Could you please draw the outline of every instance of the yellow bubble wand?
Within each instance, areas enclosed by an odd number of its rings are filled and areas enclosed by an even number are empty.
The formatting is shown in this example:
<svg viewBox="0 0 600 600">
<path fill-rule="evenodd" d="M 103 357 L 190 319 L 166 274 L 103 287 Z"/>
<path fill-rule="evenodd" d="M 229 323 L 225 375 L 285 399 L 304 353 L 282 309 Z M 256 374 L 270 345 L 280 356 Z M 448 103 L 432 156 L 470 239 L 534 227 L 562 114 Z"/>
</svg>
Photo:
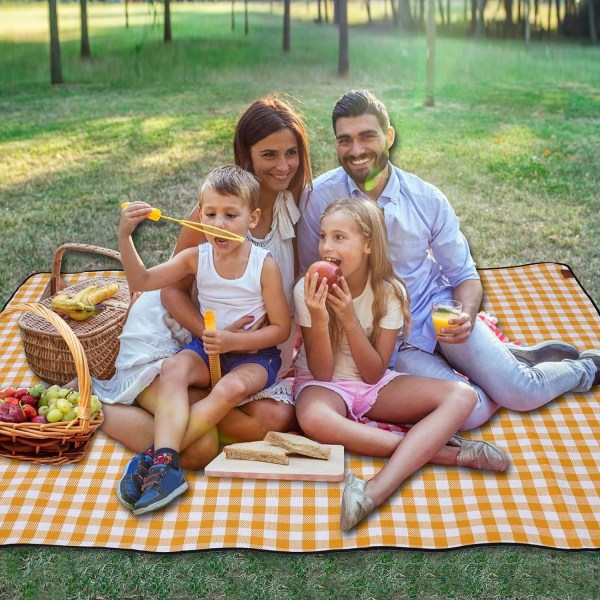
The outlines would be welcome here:
<svg viewBox="0 0 600 600">
<path fill-rule="evenodd" d="M 147 216 L 148 220 L 157 221 L 161 219 L 165 219 L 205 234 L 240 243 L 246 241 L 244 237 L 233 233 L 227 230 L 215 226 L 188 220 L 178 219 L 164 215 L 160 209 L 156 208 L 152 208 L 150 213 Z M 127 207 L 131 202 L 121 202 L 121 208 Z"/>
<path fill-rule="evenodd" d="M 211 386 L 214 387 L 221 378 L 220 355 L 209 355 L 209 367 L 211 382 Z M 210 330 L 216 330 L 216 320 L 215 313 L 211 310 L 207 310 L 204 314 L 205 329 Z"/>
</svg>

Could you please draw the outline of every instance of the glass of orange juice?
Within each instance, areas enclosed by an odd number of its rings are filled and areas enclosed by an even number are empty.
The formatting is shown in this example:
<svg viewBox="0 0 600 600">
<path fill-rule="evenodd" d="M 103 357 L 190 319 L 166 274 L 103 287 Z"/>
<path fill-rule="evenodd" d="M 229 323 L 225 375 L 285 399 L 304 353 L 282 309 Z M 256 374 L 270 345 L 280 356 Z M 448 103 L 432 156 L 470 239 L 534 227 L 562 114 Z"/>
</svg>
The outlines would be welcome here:
<svg viewBox="0 0 600 600">
<path fill-rule="evenodd" d="M 433 326 L 437 335 L 443 337 L 444 334 L 440 333 L 442 328 L 448 328 L 457 327 L 459 324 L 450 324 L 449 319 L 459 316 L 462 311 L 462 303 L 455 300 L 446 300 L 446 301 L 433 302 L 431 309 Z"/>
</svg>

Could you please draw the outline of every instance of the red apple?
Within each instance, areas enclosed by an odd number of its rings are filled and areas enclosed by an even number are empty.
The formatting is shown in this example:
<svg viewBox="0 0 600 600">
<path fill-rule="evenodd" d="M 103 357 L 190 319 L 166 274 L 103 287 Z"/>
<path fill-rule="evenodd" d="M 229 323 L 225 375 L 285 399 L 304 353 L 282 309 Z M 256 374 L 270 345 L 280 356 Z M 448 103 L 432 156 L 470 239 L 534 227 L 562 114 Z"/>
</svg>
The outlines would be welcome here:
<svg viewBox="0 0 600 600">
<path fill-rule="evenodd" d="M 311 277 L 315 273 L 319 273 L 319 284 L 324 277 L 327 281 L 329 291 L 331 292 L 333 284 L 340 285 L 339 279 L 342 275 L 342 271 L 335 263 L 327 261 L 317 261 L 308 268 L 308 273 Z"/>
</svg>

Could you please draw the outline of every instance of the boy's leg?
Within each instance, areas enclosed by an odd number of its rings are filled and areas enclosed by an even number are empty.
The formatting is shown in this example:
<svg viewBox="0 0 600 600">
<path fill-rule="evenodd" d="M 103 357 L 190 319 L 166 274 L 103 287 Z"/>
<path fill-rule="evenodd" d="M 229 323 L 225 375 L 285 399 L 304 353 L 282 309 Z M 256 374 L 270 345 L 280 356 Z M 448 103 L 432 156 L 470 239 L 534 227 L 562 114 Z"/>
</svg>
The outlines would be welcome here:
<svg viewBox="0 0 600 600">
<path fill-rule="evenodd" d="M 163 507 L 184 492 L 188 488 L 179 464 L 179 451 L 188 423 L 190 409 L 188 391 L 189 387 L 194 385 L 199 386 L 208 384 L 209 378 L 208 367 L 200 355 L 196 351 L 184 349 L 179 353 L 163 362 L 158 387 L 154 420 L 155 428 L 153 462 L 144 480 L 140 496 L 133 509 L 134 514 L 139 515 Z"/>
<path fill-rule="evenodd" d="M 267 382 L 268 375 L 266 369 L 258 364 L 249 362 L 242 364 L 223 376 L 206 398 L 192 406 L 190 410 L 189 423 L 180 448 L 186 448 L 200 437 L 213 428 L 232 410 L 248 396 L 252 395 L 263 389 Z"/>
</svg>

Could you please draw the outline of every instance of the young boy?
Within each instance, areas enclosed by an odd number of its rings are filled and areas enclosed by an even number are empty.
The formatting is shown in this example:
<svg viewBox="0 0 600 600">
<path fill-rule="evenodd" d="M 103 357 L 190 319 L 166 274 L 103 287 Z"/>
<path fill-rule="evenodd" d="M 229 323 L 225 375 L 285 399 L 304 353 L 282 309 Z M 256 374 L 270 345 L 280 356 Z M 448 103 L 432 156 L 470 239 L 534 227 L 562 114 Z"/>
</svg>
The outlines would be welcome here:
<svg viewBox="0 0 600 600">
<path fill-rule="evenodd" d="M 147 269 L 138 255 L 131 237 L 136 226 L 149 214 L 151 207 L 144 202 L 135 202 L 123 208 L 119 228 L 119 248 L 130 291 L 146 291 L 162 288 L 188 275 L 196 275 L 200 311 L 213 310 L 216 316 L 217 330 L 196 332 L 191 343 L 162 364 L 156 403 L 154 445 L 131 462 L 117 489 L 119 500 L 137 515 L 162 507 L 184 492 L 188 487 L 178 463 L 178 453 L 191 441 L 211 432 L 221 419 L 242 400 L 273 384 L 281 363 L 277 346 L 286 340 L 290 332 L 290 316 L 279 268 L 270 254 L 246 240 L 241 242 L 210 235 L 206 244 L 184 250 L 163 264 Z M 227 165 L 210 171 L 201 188 L 199 204 L 202 223 L 221 228 L 245 238 L 248 230 L 255 227 L 261 214 L 258 205 L 259 184 L 254 176 L 236 166 Z M 220 355 L 223 376 L 206 397 L 189 409 L 188 386 L 206 388 L 210 386 L 208 357 L 212 355 Z M 239 318 L 252 313 L 256 320 L 267 314 L 267 326 L 241 335 L 222 329 Z"/>
</svg>

